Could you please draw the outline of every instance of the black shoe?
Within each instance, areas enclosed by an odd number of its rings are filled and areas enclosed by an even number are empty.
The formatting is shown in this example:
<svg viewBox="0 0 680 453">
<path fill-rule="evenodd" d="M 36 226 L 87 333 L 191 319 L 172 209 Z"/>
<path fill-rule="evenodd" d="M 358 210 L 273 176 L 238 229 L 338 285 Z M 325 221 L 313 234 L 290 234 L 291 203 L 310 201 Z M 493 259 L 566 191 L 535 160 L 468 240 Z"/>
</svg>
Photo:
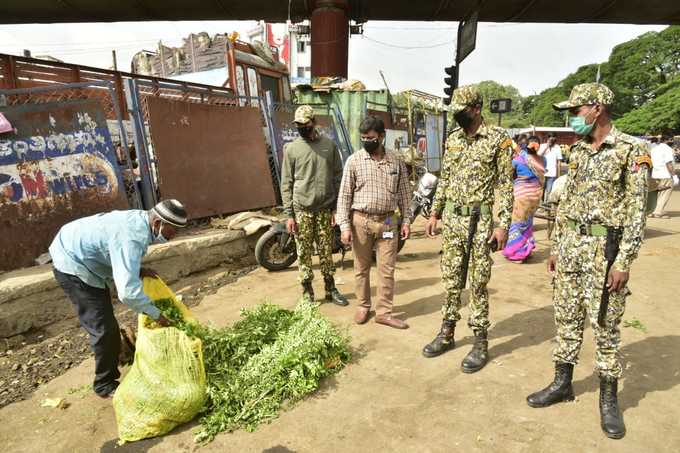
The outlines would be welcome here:
<svg viewBox="0 0 680 453">
<path fill-rule="evenodd" d="M 475 334 L 475 341 L 472 349 L 462 361 L 461 368 L 464 373 L 473 373 L 482 369 L 488 361 L 488 343 L 486 330 L 480 331 Z"/>
<path fill-rule="evenodd" d="M 548 385 L 545 389 L 532 394 L 527 397 L 527 402 L 530 407 L 537 408 L 546 407 L 560 402 L 569 401 L 573 401 L 575 397 L 573 392 L 572 383 L 573 369 L 574 365 L 569 363 L 555 363 L 555 377 L 553 382 Z"/>
<path fill-rule="evenodd" d="M 617 392 L 617 378 L 600 377 L 600 396 L 599 403 L 601 422 L 601 428 L 608 437 L 614 439 L 620 439 L 625 436 L 626 430 L 622 414 L 618 405 Z"/>
<path fill-rule="evenodd" d="M 117 381 L 113 381 L 113 382 L 100 389 L 95 391 L 96 394 L 101 398 L 105 399 L 109 398 L 113 398 L 114 395 L 118 386 L 119 386 L 119 382 Z"/>
<path fill-rule="evenodd" d="M 350 305 L 348 301 L 337 289 L 335 285 L 334 278 L 332 276 L 324 278 L 326 296 L 325 294 L 325 300 L 333 303 L 340 306 L 345 306 Z"/>
<path fill-rule="evenodd" d="M 303 299 L 305 299 L 312 304 L 315 300 L 314 291 L 312 286 L 312 282 L 310 279 L 309 281 L 305 281 L 301 283 L 303 290 Z"/>
<path fill-rule="evenodd" d="M 435 357 L 455 347 L 454 335 L 455 331 L 455 321 L 445 320 L 442 323 L 440 331 L 432 341 L 423 348 L 422 352 L 424 356 L 430 358 Z"/>
</svg>

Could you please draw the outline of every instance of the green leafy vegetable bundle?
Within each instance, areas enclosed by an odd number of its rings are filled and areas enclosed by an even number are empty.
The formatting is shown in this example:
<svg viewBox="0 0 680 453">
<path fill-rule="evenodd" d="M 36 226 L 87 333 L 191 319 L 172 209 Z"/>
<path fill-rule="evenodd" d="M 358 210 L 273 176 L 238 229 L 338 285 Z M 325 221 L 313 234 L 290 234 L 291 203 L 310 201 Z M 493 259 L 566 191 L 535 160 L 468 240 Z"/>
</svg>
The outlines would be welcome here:
<svg viewBox="0 0 680 453">
<path fill-rule="evenodd" d="M 271 304 L 262 304 L 250 310 L 242 310 L 240 320 L 230 327 L 217 330 L 184 321 L 163 304 L 155 302 L 164 315 L 189 335 L 200 338 L 203 343 L 204 360 L 208 381 L 209 403 L 200 420 L 201 426 L 196 435 L 197 442 L 211 441 L 220 432 L 229 432 L 242 428 L 252 431 L 262 422 L 267 422 L 277 417 L 284 404 L 292 404 L 318 388 L 322 379 L 339 371 L 350 360 L 349 337 L 334 326 L 312 305 L 302 301 L 293 312 Z"/>
</svg>

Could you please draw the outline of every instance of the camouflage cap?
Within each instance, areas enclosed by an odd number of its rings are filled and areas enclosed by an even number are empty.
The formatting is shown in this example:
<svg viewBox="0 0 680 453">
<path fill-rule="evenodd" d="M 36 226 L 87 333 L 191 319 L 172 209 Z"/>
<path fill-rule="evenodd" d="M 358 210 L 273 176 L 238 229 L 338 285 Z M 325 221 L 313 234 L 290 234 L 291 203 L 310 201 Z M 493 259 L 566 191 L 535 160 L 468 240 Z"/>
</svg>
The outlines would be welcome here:
<svg viewBox="0 0 680 453">
<path fill-rule="evenodd" d="M 307 105 L 302 105 L 296 109 L 294 119 L 294 123 L 303 125 L 308 123 L 314 119 L 314 112 L 311 106 Z"/>
<path fill-rule="evenodd" d="M 481 93 L 477 85 L 465 85 L 454 90 L 452 97 L 452 101 L 450 105 L 450 109 L 454 114 L 463 110 L 468 106 L 482 104 L 483 100 Z"/>
<path fill-rule="evenodd" d="M 585 105 L 601 104 L 602 105 L 611 105 L 614 100 L 614 93 L 606 86 L 599 83 L 584 83 L 573 87 L 568 100 L 553 104 L 553 108 L 557 110 L 565 110 Z"/>
</svg>

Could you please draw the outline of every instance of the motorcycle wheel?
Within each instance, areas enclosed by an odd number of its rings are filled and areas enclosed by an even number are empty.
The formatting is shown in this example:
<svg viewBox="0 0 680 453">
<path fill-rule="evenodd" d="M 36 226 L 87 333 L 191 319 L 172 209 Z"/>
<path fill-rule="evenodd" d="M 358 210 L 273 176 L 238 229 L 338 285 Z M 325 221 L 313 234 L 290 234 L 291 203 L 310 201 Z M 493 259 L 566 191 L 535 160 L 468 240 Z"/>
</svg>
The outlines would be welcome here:
<svg viewBox="0 0 680 453">
<path fill-rule="evenodd" d="M 261 236 L 256 245 L 255 250 L 255 256 L 259 265 L 270 271 L 280 271 L 288 268 L 297 260 L 297 254 L 295 249 L 287 253 L 281 250 L 280 241 L 280 237 L 282 233 L 272 230 L 270 230 Z"/>
</svg>

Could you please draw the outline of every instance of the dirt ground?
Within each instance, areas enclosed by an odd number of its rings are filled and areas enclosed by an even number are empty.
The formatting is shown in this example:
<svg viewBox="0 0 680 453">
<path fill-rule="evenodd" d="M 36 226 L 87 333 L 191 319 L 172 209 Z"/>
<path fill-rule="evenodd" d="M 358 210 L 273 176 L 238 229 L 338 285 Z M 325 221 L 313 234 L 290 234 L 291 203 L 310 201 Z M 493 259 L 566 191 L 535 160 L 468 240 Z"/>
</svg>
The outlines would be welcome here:
<svg viewBox="0 0 680 453">
<path fill-rule="evenodd" d="M 629 434 L 621 441 L 608 440 L 600 431 L 598 409 L 598 381 L 593 372 L 594 352 L 592 333 L 587 329 L 580 365 L 575 370 L 576 401 L 543 409 L 532 409 L 525 404 L 526 395 L 546 385 L 552 377 L 551 354 L 554 332 L 550 279 L 544 268 L 549 246 L 544 223 L 537 222 L 538 250 L 527 265 L 509 264 L 497 253 L 490 288 L 491 301 L 490 364 L 474 375 L 463 374 L 458 366 L 471 345 L 471 332 L 463 322 L 458 328 L 456 349 L 438 358 L 425 359 L 420 350 L 438 330 L 443 293 L 438 266 L 440 241 L 422 237 L 422 222 L 415 226 L 415 237 L 407 243 L 398 260 L 396 310 L 412 327 L 402 332 L 369 322 L 361 327 L 351 324 L 355 306 L 345 308 L 324 304 L 321 311 L 338 323 L 348 325 L 356 352 L 354 362 L 323 385 L 321 390 L 253 433 L 243 431 L 221 435 L 204 448 L 194 445 L 191 424 L 183 426 L 164 437 L 118 446 L 115 418 L 110 400 L 100 400 L 89 391 L 93 366 L 91 357 L 38 389 L 30 399 L 0 408 L 0 444 L 5 452 L 180 452 L 184 451 L 247 452 L 368 452 L 372 451 L 455 452 L 673 452 L 680 451 L 680 407 L 680 335 L 676 321 L 680 316 L 677 294 L 677 270 L 680 265 L 680 195 L 676 192 L 671 202 L 671 220 L 650 219 L 643 251 L 632 269 L 630 287 L 632 292 L 624 319 L 636 327 L 623 327 L 622 355 L 626 366 L 620 398 Z M 299 295 L 295 269 L 275 274 L 258 269 L 208 295 L 194 310 L 200 320 L 222 326 L 236 321 L 240 307 L 252 306 L 266 300 L 292 308 Z M 344 270 L 338 270 L 337 281 L 354 306 L 350 253 Z M 39 407 L 45 397 L 64 397 L 71 405 L 63 410 Z M 320 277 L 314 282 L 320 296 L 324 290 Z"/>
<path fill-rule="evenodd" d="M 66 329 L 56 336 L 28 335 L 25 342 L 6 350 L 0 350 L 0 408 L 17 401 L 30 397 L 39 386 L 62 374 L 71 367 L 76 366 L 92 355 L 89 344 L 89 340 L 84 330 L 80 328 L 78 320 L 74 318 Z M 241 276 L 251 271 L 254 266 L 248 266 L 235 270 L 226 270 L 221 267 L 194 275 L 171 286 L 189 308 L 199 304 L 205 296 L 215 293 L 220 287 L 235 281 Z M 114 308 L 120 327 L 128 326 L 136 332 L 137 316 L 114 298 Z"/>
</svg>

